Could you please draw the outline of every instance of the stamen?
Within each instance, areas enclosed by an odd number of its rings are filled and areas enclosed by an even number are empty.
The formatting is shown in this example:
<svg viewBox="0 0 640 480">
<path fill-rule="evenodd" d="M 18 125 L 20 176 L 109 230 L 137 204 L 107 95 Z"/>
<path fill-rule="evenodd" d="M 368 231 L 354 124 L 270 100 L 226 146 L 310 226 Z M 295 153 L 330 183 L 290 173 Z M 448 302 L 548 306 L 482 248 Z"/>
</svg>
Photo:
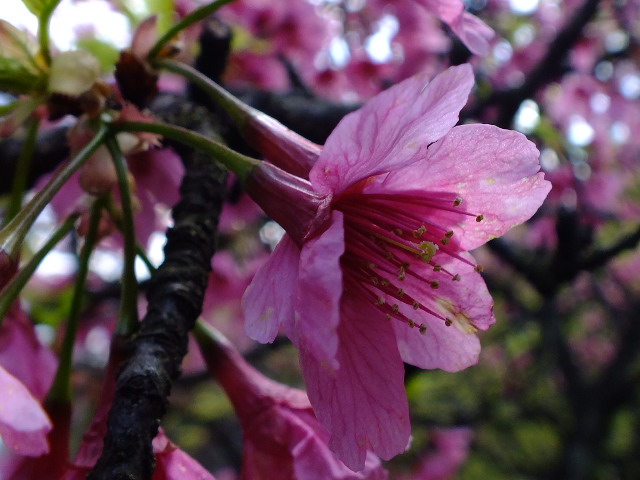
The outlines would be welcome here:
<svg viewBox="0 0 640 480">
<path fill-rule="evenodd" d="M 427 263 L 431 262 L 431 261 L 437 252 L 439 248 L 435 243 L 431 242 L 422 242 L 418 247 L 423 253 L 418 255 L 423 262 Z"/>
<path fill-rule="evenodd" d="M 456 197 L 453 203 L 454 206 L 456 207 L 462 204 L 462 198 L 460 197 Z"/>
<path fill-rule="evenodd" d="M 480 222 L 484 220 L 484 215 L 481 214 L 476 216 L 476 222 Z"/>
<path fill-rule="evenodd" d="M 433 289 L 438 289 L 440 285 L 439 282 L 440 281 L 435 280 L 430 282 L 430 287 Z"/>
<path fill-rule="evenodd" d="M 412 232 L 413 236 L 418 239 L 420 238 L 426 233 L 427 229 L 425 225 L 421 225 L 420 227 Z"/>
</svg>

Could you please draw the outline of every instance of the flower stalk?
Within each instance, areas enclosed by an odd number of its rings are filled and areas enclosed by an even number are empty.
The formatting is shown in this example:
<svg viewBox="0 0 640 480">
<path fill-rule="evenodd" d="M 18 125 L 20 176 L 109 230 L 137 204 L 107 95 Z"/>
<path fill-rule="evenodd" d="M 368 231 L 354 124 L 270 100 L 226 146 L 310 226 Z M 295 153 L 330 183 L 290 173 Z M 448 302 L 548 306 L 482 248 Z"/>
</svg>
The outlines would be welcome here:
<svg viewBox="0 0 640 480">
<path fill-rule="evenodd" d="M 234 0 L 218 0 L 205 5 L 200 8 L 195 10 L 181 20 L 164 33 L 151 49 L 148 56 L 151 60 L 159 56 L 165 46 L 181 32 L 196 23 L 206 18 L 215 12 L 220 8 L 225 5 L 232 2 Z"/>
<path fill-rule="evenodd" d="M 37 135 L 40 123 L 38 119 L 34 117 L 28 120 L 27 125 L 27 131 L 23 148 L 18 158 L 17 167 L 12 186 L 10 200 L 3 223 L 4 224 L 8 223 L 11 219 L 17 215 L 21 207 L 27 184 L 28 175 L 36 145 Z"/>
<path fill-rule="evenodd" d="M 44 258 L 72 229 L 79 215 L 73 215 L 68 218 L 65 221 L 60 227 L 11 280 L 1 291 L 0 296 L 0 323 L 19 294 Z"/>
<path fill-rule="evenodd" d="M 105 196 L 95 201 L 92 207 L 88 231 L 85 237 L 84 243 L 80 253 L 78 264 L 78 271 L 76 276 L 68 320 L 60 353 L 58 369 L 48 396 L 48 400 L 54 402 L 70 402 L 72 398 L 71 379 L 73 352 L 82 309 L 86 281 L 89 270 L 89 262 L 91 254 L 98 240 L 98 233 L 101 215 L 105 202 Z"/>
<path fill-rule="evenodd" d="M 106 140 L 106 145 L 112 157 L 116 169 L 122 208 L 122 229 L 124 237 L 124 260 L 122 286 L 122 295 L 120 309 L 120 316 L 117 329 L 117 333 L 121 335 L 131 334 L 137 330 L 138 323 L 137 300 L 137 282 L 135 274 L 136 243 L 135 236 L 135 228 L 133 216 L 133 206 L 131 189 L 128 176 L 128 170 L 125 157 L 122 153 L 114 136 L 109 136 Z"/>
<path fill-rule="evenodd" d="M 155 60 L 154 65 L 183 76 L 206 93 L 212 101 L 222 108 L 229 114 L 239 131 L 250 144 L 254 148 L 262 154 L 271 162 L 290 173 L 306 178 L 313 165 L 319 156 L 322 148 L 318 145 L 297 134 L 275 119 L 246 104 L 219 85 L 194 68 L 179 61 L 168 59 Z"/>
<path fill-rule="evenodd" d="M 220 162 L 237 176 L 240 180 L 244 182 L 248 179 L 254 168 L 261 164 L 261 161 L 241 154 L 225 146 L 202 135 L 184 128 L 159 122 L 120 122 L 113 126 L 114 131 L 143 132 L 155 133 L 172 139 L 202 152 L 210 155 Z"/>
<path fill-rule="evenodd" d="M 0 281 L 5 275 L 6 268 L 5 264 L 17 265 L 22 244 L 30 228 L 38 216 L 50 202 L 55 195 L 65 184 L 74 172 L 80 168 L 86 159 L 90 157 L 94 152 L 105 140 L 108 130 L 106 125 L 101 124 L 95 135 L 80 152 L 61 167 L 50 180 L 21 210 L 0 232 L 0 255 L 7 256 L 0 266 Z"/>
</svg>

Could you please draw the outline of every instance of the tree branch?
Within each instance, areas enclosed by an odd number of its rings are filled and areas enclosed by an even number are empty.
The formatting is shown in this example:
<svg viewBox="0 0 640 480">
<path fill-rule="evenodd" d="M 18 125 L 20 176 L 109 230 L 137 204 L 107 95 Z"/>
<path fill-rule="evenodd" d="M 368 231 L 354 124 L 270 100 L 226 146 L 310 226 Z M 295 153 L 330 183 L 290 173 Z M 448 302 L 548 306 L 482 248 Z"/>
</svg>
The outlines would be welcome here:
<svg viewBox="0 0 640 480">
<path fill-rule="evenodd" d="M 151 480 L 155 464 L 151 442 L 157 433 L 160 419 L 166 411 L 172 382 L 179 376 L 181 362 L 187 350 L 188 334 L 200 312 L 210 271 L 211 258 L 215 250 L 215 237 L 220 213 L 224 198 L 227 173 L 212 160 L 176 145 L 187 170 L 181 186 L 181 199 L 173 211 L 175 226 L 168 231 L 165 249 L 165 260 L 151 280 L 147 292 L 148 312 L 141 324 L 140 332 L 133 341 L 133 352 L 129 360 L 118 375 L 115 397 L 110 413 L 103 454 L 87 479 L 92 480 Z M 190 106 L 190 119 L 198 118 L 196 107 Z"/>
</svg>

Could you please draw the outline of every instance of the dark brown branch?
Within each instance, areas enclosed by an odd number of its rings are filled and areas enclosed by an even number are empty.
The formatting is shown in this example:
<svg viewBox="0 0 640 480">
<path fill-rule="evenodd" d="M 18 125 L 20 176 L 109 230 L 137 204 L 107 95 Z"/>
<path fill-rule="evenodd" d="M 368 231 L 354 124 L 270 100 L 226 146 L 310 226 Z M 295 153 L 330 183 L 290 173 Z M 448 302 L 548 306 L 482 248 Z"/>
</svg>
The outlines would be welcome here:
<svg viewBox="0 0 640 480">
<path fill-rule="evenodd" d="M 168 231 L 164 262 L 153 277 L 147 290 L 148 312 L 141 324 L 140 332 L 134 340 L 132 356 L 119 374 L 102 455 L 88 480 L 151 480 L 155 464 L 151 443 L 158 430 L 159 422 L 166 411 L 172 383 L 180 374 L 180 366 L 187 349 L 188 334 L 201 310 L 210 271 L 211 258 L 215 250 L 215 238 L 219 217 L 225 194 L 226 174 L 212 159 L 176 146 L 187 169 L 181 187 L 181 199 L 173 211 L 175 226 Z M 198 118 L 197 108 L 191 106 L 190 119 Z"/>
</svg>

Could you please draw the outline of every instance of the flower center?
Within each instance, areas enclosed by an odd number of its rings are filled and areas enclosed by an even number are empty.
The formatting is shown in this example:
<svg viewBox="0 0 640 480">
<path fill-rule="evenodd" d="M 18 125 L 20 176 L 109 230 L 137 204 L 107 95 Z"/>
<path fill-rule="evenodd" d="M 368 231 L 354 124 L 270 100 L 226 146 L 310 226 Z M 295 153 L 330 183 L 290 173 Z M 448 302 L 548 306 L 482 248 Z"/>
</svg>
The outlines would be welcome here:
<svg viewBox="0 0 640 480">
<path fill-rule="evenodd" d="M 442 321 L 448 326 L 454 323 L 452 319 L 428 307 L 418 298 L 423 285 L 435 290 L 440 287 L 440 279 L 427 279 L 423 276 L 425 263 L 435 272 L 454 281 L 460 281 L 460 274 L 446 270 L 437 260 L 446 255 L 472 266 L 478 271 L 482 270 L 481 266 L 472 263 L 460 254 L 463 250 L 458 246 L 451 227 L 460 223 L 462 217 L 474 217 L 479 223 L 485 217 L 465 211 L 462 198 L 451 193 L 437 193 L 367 194 L 359 193 L 344 193 L 334 201 L 333 208 L 344 213 L 345 237 L 345 252 L 341 260 L 345 277 L 346 294 L 360 294 L 385 314 L 385 318 L 398 320 L 412 328 L 417 327 L 422 334 L 426 333 L 427 327 L 424 323 L 418 323 L 410 318 L 410 312 L 420 310 Z"/>
</svg>

